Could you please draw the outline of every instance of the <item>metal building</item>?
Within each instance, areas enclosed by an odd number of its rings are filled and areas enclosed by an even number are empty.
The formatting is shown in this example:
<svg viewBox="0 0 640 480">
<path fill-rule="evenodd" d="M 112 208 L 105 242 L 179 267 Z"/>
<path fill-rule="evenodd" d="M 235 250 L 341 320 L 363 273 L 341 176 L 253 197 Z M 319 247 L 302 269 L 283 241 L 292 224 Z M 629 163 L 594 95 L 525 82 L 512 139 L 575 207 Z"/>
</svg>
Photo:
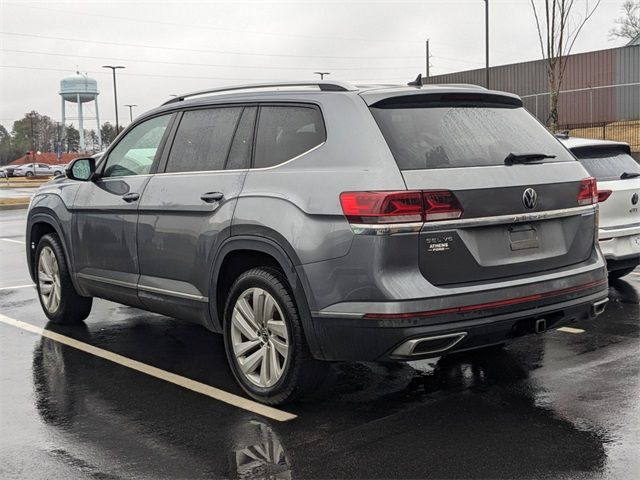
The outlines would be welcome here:
<svg viewBox="0 0 640 480">
<path fill-rule="evenodd" d="M 76 74 L 62 79 L 60 82 L 60 89 L 59 94 L 62 100 L 61 112 L 62 122 L 65 127 L 67 119 L 77 119 L 79 123 L 79 132 L 80 138 L 79 143 L 79 147 L 82 152 L 86 150 L 84 134 L 84 119 L 95 119 L 97 126 L 96 131 L 98 138 L 98 144 L 101 145 L 101 137 L 98 104 L 97 100 L 99 93 L 96 80 L 76 72 Z M 66 102 L 77 105 L 77 116 L 71 117 L 67 116 L 65 106 Z M 83 104 L 93 102 L 95 107 L 95 116 L 87 116 L 83 110 Z"/>
<path fill-rule="evenodd" d="M 559 126 L 570 126 L 603 123 L 607 124 L 624 120 L 640 120 L 640 45 L 631 44 L 623 47 L 577 54 L 568 56 L 565 75 L 559 98 Z M 537 116 L 541 121 L 546 122 L 549 115 L 549 92 L 546 73 L 546 66 L 544 60 L 539 60 L 490 68 L 490 88 L 516 93 L 522 97 L 526 108 Z M 485 69 L 479 69 L 423 78 L 423 83 L 465 83 L 485 85 Z"/>
</svg>

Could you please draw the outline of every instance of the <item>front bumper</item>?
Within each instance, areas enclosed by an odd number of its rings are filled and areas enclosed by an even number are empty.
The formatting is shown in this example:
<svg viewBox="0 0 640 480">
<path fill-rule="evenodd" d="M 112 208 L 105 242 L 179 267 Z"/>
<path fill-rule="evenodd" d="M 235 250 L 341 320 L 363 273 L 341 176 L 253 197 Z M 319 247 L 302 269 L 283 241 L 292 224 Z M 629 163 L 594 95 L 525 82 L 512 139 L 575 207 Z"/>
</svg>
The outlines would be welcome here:
<svg viewBox="0 0 640 480">
<path fill-rule="evenodd" d="M 335 316 L 314 318 L 314 329 L 321 346 L 324 360 L 341 361 L 402 361 L 426 358 L 502 343 L 516 337 L 532 333 L 539 333 L 547 329 L 593 318 L 603 312 L 607 299 L 608 291 L 606 280 L 581 291 L 578 295 L 568 294 L 551 302 L 540 301 L 514 307 L 508 306 L 482 311 L 445 314 L 432 317 L 413 317 L 390 319 L 356 318 Z"/>
</svg>

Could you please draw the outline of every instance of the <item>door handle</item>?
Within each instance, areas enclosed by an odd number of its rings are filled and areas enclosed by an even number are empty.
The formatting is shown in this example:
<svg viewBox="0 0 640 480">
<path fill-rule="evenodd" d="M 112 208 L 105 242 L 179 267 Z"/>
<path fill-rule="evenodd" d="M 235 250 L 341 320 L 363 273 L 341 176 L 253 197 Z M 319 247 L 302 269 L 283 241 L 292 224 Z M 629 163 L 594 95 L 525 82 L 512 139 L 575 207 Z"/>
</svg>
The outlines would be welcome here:
<svg viewBox="0 0 640 480">
<path fill-rule="evenodd" d="M 202 200 L 207 203 L 212 203 L 217 202 L 223 199 L 224 195 L 223 193 L 219 192 L 208 192 L 203 194 L 202 194 L 200 198 Z"/>
<path fill-rule="evenodd" d="M 125 202 L 130 203 L 138 200 L 140 196 L 138 193 L 129 193 L 122 195 L 122 198 Z"/>
</svg>

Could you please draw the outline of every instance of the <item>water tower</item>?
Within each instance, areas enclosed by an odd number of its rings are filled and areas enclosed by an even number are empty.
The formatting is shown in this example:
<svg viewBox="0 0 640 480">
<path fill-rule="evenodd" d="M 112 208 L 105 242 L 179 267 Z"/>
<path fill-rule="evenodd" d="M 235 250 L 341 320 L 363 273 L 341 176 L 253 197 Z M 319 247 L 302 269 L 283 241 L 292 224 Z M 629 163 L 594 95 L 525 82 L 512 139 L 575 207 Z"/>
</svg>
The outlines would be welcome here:
<svg viewBox="0 0 640 480">
<path fill-rule="evenodd" d="M 97 127 L 96 131 L 99 145 L 102 146 L 101 138 L 98 105 L 97 101 L 99 93 L 96 80 L 76 72 L 76 74 L 62 79 L 60 82 L 60 94 L 62 101 L 62 123 L 66 126 L 66 119 L 70 120 L 77 119 L 79 123 L 80 144 L 79 146 L 81 151 L 85 151 L 84 124 L 84 120 L 95 120 Z M 95 116 L 87 116 L 83 111 L 83 104 L 87 103 L 90 107 L 90 102 L 94 102 L 95 110 Z M 76 105 L 76 109 L 77 115 L 72 117 L 66 115 L 65 110 L 65 106 L 66 102 Z"/>
</svg>

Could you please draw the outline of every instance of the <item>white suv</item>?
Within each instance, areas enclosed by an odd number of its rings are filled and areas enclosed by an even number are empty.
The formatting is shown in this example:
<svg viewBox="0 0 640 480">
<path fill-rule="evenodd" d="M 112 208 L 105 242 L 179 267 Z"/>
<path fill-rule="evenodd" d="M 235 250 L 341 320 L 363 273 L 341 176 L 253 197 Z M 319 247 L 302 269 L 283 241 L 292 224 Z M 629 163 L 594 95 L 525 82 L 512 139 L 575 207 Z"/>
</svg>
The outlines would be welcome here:
<svg viewBox="0 0 640 480">
<path fill-rule="evenodd" d="M 630 148 L 628 144 L 614 141 L 573 138 L 562 138 L 562 142 L 571 150 L 591 175 L 597 178 L 600 216 L 599 239 L 601 249 L 606 258 L 610 278 L 615 279 L 625 276 L 636 268 L 640 263 L 640 166 L 630 154 Z"/>
</svg>

